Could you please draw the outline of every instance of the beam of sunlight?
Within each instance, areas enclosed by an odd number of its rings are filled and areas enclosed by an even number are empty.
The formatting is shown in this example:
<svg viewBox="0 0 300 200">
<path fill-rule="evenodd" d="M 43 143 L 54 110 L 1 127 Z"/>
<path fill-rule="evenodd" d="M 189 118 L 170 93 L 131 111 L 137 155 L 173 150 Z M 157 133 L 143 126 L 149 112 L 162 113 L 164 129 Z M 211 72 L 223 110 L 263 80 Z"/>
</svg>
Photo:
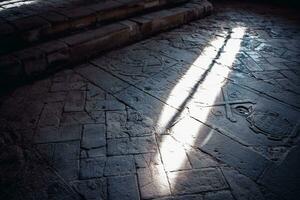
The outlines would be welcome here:
<svg viewBox="0 0 300 200">
<path fill-rule="evenodd" d="M 161 140 L 160 147 L 161 155 L 166 171 L 181 170 L 188 169 L 186 151 L 192 146 L 196 145 L 198 147 L 205 144 L 210 138 L 213 133 L 214 132 L 210 129 L 206 135 L 201 137 L 201 133 L 205 127 L 195 120 L 189 117 L 185 118 L 178 122 L 178 118 L 183 115 L 183 113 L 186 109 L 190 110 L 193 109 L 193 112 L 200 112 L 196 114 L 205 123 L 210 112 L 210 108 L 201 110 L 200 108 L 194 106 L 192 99 L 202 100 L 206 104 L 213 104 L 218 96 L 222 96 L 222 87 L 226 82 L 228 75 L 229 75 L 236 56 L 240 49 L 241 43 L 245 33 L 246 29 L 245 27 L 238 27 L 231 30 L 227 35 L 227 37 L 218 37 L 210 43 L 208 47 L 206 47 L 198 58 L 194 62 L 172 90 L 166 102 L 169 106 L 163 108 L 158 121 L 159 130 L 165 130 L 171 127 L 170 134 L 172 135 L 163 136 Z M 170 109 L 170 106 L 174 107 L 178 110 Z M 172 127 L 176 122 L 177 122 L 179 123 Z"/>
<path fill-rule="evenodd" d="M 6 1 L 2 1 L 1 7 L 5 8 L 2 10 L 8 9 L 15 8 L 28 5 L 33 4 L 38 2 L 40 0 L 24 0 L 26 1 L 22 0 L 10 0 Z"/>
</svg>

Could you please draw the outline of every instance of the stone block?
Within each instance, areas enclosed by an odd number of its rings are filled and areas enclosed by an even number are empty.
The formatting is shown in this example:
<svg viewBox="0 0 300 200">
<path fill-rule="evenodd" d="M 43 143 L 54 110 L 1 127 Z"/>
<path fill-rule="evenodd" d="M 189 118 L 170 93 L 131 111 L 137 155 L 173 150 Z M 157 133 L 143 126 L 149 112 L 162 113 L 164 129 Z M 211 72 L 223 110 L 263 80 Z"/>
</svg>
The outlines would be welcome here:
<svg viewBox="0 0 300 200">
<path fill-rule="evenodd" d="M 84 55 L 89 56 L 93 55 L 100 52 L 121 46 L 129 42 L 130 35 L 130 31 L 128 27 L 127 26 L 122 28 L 120 26 L 119 28 L 107 33 L 103 35 L 97 35 L 95 32 L 95 37 L 83 43 L 77 45 L 71 48 L 71 55 L 74 61 L 81 57 L 82 59 L 82 55 L 84 52 Z M 101 27 L 102 31 L 107 29 L 103 27 Z"/>
<path fill-rule="evenodd" d="M 140 200 L 139 193 L 138 185 L 137 183 L 137 179 L 135 175 L 128 175 L 130 176 L 125 176 L 109 177 L 108 180 L 108 188 L 109 200 L 120 200 L 118 199 L 127 200 Z"/>
<path fill-rule="evenodd" d="M 48 28 L 44 31 L 43 32 L 44 35 L 48 35 L 60 33 L 69 30 L 71 26 L 69 22 L 69 19 L 64 15 L 58 13 L 56 12 L 51 11 L 44 13 L 40 14 L 40 17 L 44 18 L 46 20 L 51 24 L 51 27 Z"/>
<path fill-rule="evenodd" d="M 263 200 L 265 199 L 259 188 L 259 186 L 253 181 L 249 178 L 241 174 L 237 171 L 233 169 L 227 168 L 223 168 L 222 170 L 225 177 L 229 185 L 232 190 L 232 193 L 236 199 L 248 199 Z"/>
<path fill-rule="evenodd" d="M 181 144 L 173 139 L 170 135 L 165 135 L 160 138 L 159 139 L 159 147 L 162 160 L 166 171 L 174 171 L 191 169 L 192 168 L 190 164 L 189 160 L 186 154 L 185 150 Z"/>
<path fill-rule="evenodd" d="M 86 112 L 77 112 L 63 113 L 61 123 L 64 125 L 68 125 L 85 124 L 104 123 L 105 123 L 105 117 L 104 112 L 99 111 L 96 111 L 88 113 Z"/>
<path fill-rule="evenodd" d="M 37 130 L 34 136 L 34 142 L 37 143 L 42 143 L 59 142 L 73 140 L 80 140 L 81 136 L 81 132 L 82 128 L 80 125 L 74 125 L 76 126 L 71 126 L 55 127 L 51 126 L 37 129 Z"/>
<path fill-rule="evenodd" d="M 258 153 L 247 147 L 242 145 L 239 143 L 215 131 L 209 135 L 209 139 L 207 139 L 207 142 L 199 146 L 200 149 L 206 152 L 229 165 L 235 167 L 242 173 L 250 177 L 254 180 L 258 178 L 268 165 L 269 161 Z"/>
<path fill-rule="evenodd" d="M 87 99 L 87 101 L 100 100 L 104 100 L 106 95 L 105 91 L 96 86 L 92 84 L 88 84 Z"/>
<path fill-rule="evenodd" d="M 143 117 L 134 112 L 128 112 L 128 116 L 125 111 L 110 111 L 112 112 L 107 112 L 107 138 L 113 138 L 132 137 L 145 136 L 149 136 L 153 135 L 155 131 L 154 126 L 154 124 L 152 120 L 144 116 Z"/>
<path fill-rule="evenodd" d="M 16 27 L 18 30 L 22 32 L 21 36 L 24 41 L 30 42 L 39 40 L 41 35 L 43 31 L 50 27 L 50 23 L 42 18 L 38 16 L 29 16 L 31 17 L 21 18 L 16 20 L 12 22 Z"/>
<path fill-rule="evenodd" d="M 145 168 L 157 165 L 162 165 L 162 162 L 160 158 L 160 154 L 158 153 L 148 153 L 144 154 L 139 154 L 135 155 L 135 163 L 137 168 Z"/>
<path fill-rule="evenodd" d="M 84 199 L 89 200 L 102 200 L 107 199 L 107 182 L 106 178 L 99 178 L 101 179 L 85 180 L 78 181 L 72 182 L 73 189 L 74 188 Z"/>
<path fill-rule="evenodd" d="M 172 10 L 165 10 L 157 12 L 146 15 L 143 16 L 143 20 L 136 21 L 141 24 L 141 29 L 142 33 L 146 35 L 155 33 L 164 30 L 175 27 L 184 23 L 185 16 L 185 12 L 182 12 L 182 10 L 176 11 L 177 10 L 170 11 Z"/>
<path fill-rule="evenodd" d="M 225 191 L 209 192 L 204 195 L 204 200 L 226 200 L 224 199 L 229 200 L 234 200 L 234 198 L 231 193 L 230 191 L 225 190 Z"/>
<path fill-rule="evenodd" d="M 105 132 L 106 134 L 106 129 L 104 124 L 86 124 L 88 125 L 84 125 L 84 128 L 82 137 L 81 148 L 88 149 L 92 149 L 105 147 L 106 145 L 106 137 Z"/>
<path fill-rule="evenodd" d="M 87 111 L 94 110 L 112 111 L 121 110 L 125 110 L 125 105 L 120 102 L 116 100 L 98 100 L 94 101 L 87 101 L 86 104 L 86 109 Z"/>
<path fill-rule="evenodd" d="M 81 159 L 80 162 L 80 179 L 86 179 L 103 177 L 104 169 L 106 161 L 106 157 L 96 157 L 94 158 Z"/>
<path fill-rule="evenodd" d="M 51 41 L 37 46 L 37 48 L 41 49 L 44 53 L 45 52 L 47 60 L 47 68 L 50 69 L 54 67 L 60 66 L 69 62 L 70 55 L 69 54 L 69 50 L 68 46 L 64 43 L 59 41 Z"/>
<path fill-rule="evenodd" d="M 134 157 L 131 155 L 128 155 L 124 156 L 117 156 L 107 157 L 107 161 L 105 166 L 104 173 L 105 176 L 116 176 L 132 174 L 136 173 Z"/>
<path fill-rule="evenodd" d="M 80 142 L 78 141 L 70 141 L 68 142 L 58 143 L 38 144 L 37 147 L 38 150 L 47 162 L 58 171 L 59 174 L 65 179 L 69 181 L 78 179 L 79 167 L 79 158 Z"/>
<path fill-rule="evenodd" d="M 64 104 L 60 103 L 55 102 L 57 103 L 52 103 L 46 104 L 41 115 L 38 126 L 41 127 L 51 126 L 58 127 L 60 123 L 62 112 L 63 105 Z"/>
<path fill-rule="evenodd" d="M 192 148 L 188 150 L 187 151 L 188 158 L 193 168 L 196 169 L 210 167 L 216 167 L 220 165 L 215 159 L 207 154 L 204 153 L 199 150 L 197 150 Z"/>
<path fill-rule="evenodd" d="M 66 112 L 79 111 L 83 111 L 84 109 L 85 104 L 86 92 L 84 91 L 78 91 L 74 90 L 76 91 L 69 91 L 67 95 L 64 107 L 64 111 Z"/>
<path fill-rule="evenodd" d="M 207 169 L 193 170 L 184 171 L 172 172 L 168 173 L 169 183 L 170 181 L 171 189 L 172 193 L 177 194 L 187 194 L 198 193 L 206 191 L 211 191 L 225 189 L 228 187 L 224 179 L 220 170 L 215 168 L 205 168 Z"/>
<path fill-rule="evenodd" d="M 145 137 L 138 137 L 124 138 L 107 140 L 108 154 L 109 155 L 124 155 L 131 154 L 150 153 L 156 153 L 157 151 L 157 146 L 156 141 L 154 136 L 149 136 Z"/>
<path fill-rule="evenodd" d="M 58 12 L 68 17 L 71 28 L 79 28 L 87 26 L 92 24 L 96 22 L 96 15 L 95 11 L 87 7 L 82 6 L 82 7 L 75 8 L 69 9 L 62 9 Z"/>
<path fill-rule="evenodd" d="M 26 75 L 28 76 L 32 76 L 40 74 L 44 72 L 47 68 L 47 62 L 45 54 L 42 52 L 37 48 L 30 48 L 22 51 L 20 51 L 14 54 L 17 57 L 22 61 Z"/>
<path fill-rule="evenodd" d="M 115 93 L 129 86 L 127 83 L 121 80 L 116 78 L 110 74 L 101 69 L 96 67 L 92 65 L 84 65 L 74 69 L 77 72 L 90 81 L 102 89 L 103 89 L 112 93 Z"/>
<path fill-rule="evenodd" d="M 158 198 L 163 196 L 167 196 L 171 195 L 170 188 L 166 174 L 162 165 L 156 165 L 149 167 L 145 168 L 141 168 L 137 170 L 138 175 L 138 179 L 140 188 L 141 196 L 142 199 L 151 199 Z"/>
</svg>

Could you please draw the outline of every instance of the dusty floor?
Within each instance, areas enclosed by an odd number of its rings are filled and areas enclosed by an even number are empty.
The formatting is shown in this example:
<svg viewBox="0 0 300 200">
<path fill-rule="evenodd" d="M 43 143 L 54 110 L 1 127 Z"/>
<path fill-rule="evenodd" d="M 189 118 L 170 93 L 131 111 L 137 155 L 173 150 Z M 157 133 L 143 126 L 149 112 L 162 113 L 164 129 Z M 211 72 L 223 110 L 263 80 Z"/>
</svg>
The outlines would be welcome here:
<svg viewBox="0 0 300 200">
<path fill-rule="evenodd" d="M 300 142 L 299 138 L 300 108 L 300 36 L 299 17 L 290 11 L 276 8 L 246 5 L 241 6 L 229 5 L 218 6 L 214 14 L 204 19 L 116 51 L 111 52 L 91 60 L 85 64 L 61 71 L 50 77 L 19 88 L 8 95 L 1 97 L 0 114 L 0 164 L 1 170 L 0 199 L 115 199 L 119 200 L 150 199 L 195 199 L 199 200 L 236 199 L 296 200 L 300 193 Z"/>
</svg>

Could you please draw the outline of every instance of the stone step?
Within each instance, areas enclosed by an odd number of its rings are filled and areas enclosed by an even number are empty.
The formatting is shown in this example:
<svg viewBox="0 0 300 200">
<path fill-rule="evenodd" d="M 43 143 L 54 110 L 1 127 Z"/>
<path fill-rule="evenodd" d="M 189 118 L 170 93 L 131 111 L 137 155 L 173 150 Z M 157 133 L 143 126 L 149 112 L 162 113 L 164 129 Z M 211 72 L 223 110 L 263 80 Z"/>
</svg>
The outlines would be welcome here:
<svg viewBox="0 0 300 200">
<path fill-rule="evenodd" d="M 40 44 L 18 51 L 5 55 L 0 56 L 0 85 L 8 84 L 12 84 L 22 80 L 32 79 L 64 67 L 79 63 L 92 56 L 108 50 L 129 44 L 145 38 L 152 35 L 168 29 L 180 26 L 193 20 L 199 19 L 204 17 L 212 12 L 212 4 L 205 0 L 192 0 L 185 4 L 172 8 L 165 9 L 117 22 L 98 28 L 92 29 L 64 37 Z"/>
<path fill-rule="evenodd" d="M 4 54 L 22 47 L 23 48 L 39 41 L 44 41 L 68 34 L 75 31 L 81 30 L 87 27 L 95 27 L 137 15 L 141 13 L 145 13 L 167 7 L 171 7 L 187 1 L 188 0 L 108 0 L 92 1 L 83 5 L 82 1 L 78 0 L 75 6 L 55 7 L 51 9 L 47 6 L 41 7 L 48 9 L 34 10 L 30 14 L 23 16 L 10 16 L 16 11 L 13 9 L 6 9 L 7 15 L 0 15 L 0 55 Z M 19 12 L 26 13 L 26 8 L 21 7 Z M 2 7 L 6 5 L 4 0 Z M 31 5 L 30 9 L 35 5 Z"/>
</svg>

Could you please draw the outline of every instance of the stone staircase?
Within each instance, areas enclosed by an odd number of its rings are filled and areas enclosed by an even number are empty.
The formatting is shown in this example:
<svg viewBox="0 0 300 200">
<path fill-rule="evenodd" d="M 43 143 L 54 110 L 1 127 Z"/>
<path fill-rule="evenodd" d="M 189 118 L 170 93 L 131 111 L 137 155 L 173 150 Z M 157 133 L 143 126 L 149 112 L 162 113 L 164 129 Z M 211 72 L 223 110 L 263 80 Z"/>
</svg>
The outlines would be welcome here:
<svg viewBox="0 0 300 200">
<path fill-rule="evenodd" d="M 51 6 L 37 7 L 41 9 L 33 9 L 36 5 L 31 5 L 31 12 L 27 16 L 25 11 L 22 16 L 16 15 L 9 15 L 8 9 L 2 9 L 7 1 L 0 1 L 0 90 L 9 85 L 22 82 L 73 64 L 79 63 L 92 56 L 108 50 L 126 45 L 145 38 L 165 30 L 179 26 L 194 20 L 199 19 L 204 17 L 212 12 L 212 5 L 206 0 L 106 0 L 99 1 L 93 0 L 86 1 L 84 5 L 80 5 L 81 0 L 78 0 L 74 3 L 70 3 L 63 6 L 55 4 Z"/>
</svg>

